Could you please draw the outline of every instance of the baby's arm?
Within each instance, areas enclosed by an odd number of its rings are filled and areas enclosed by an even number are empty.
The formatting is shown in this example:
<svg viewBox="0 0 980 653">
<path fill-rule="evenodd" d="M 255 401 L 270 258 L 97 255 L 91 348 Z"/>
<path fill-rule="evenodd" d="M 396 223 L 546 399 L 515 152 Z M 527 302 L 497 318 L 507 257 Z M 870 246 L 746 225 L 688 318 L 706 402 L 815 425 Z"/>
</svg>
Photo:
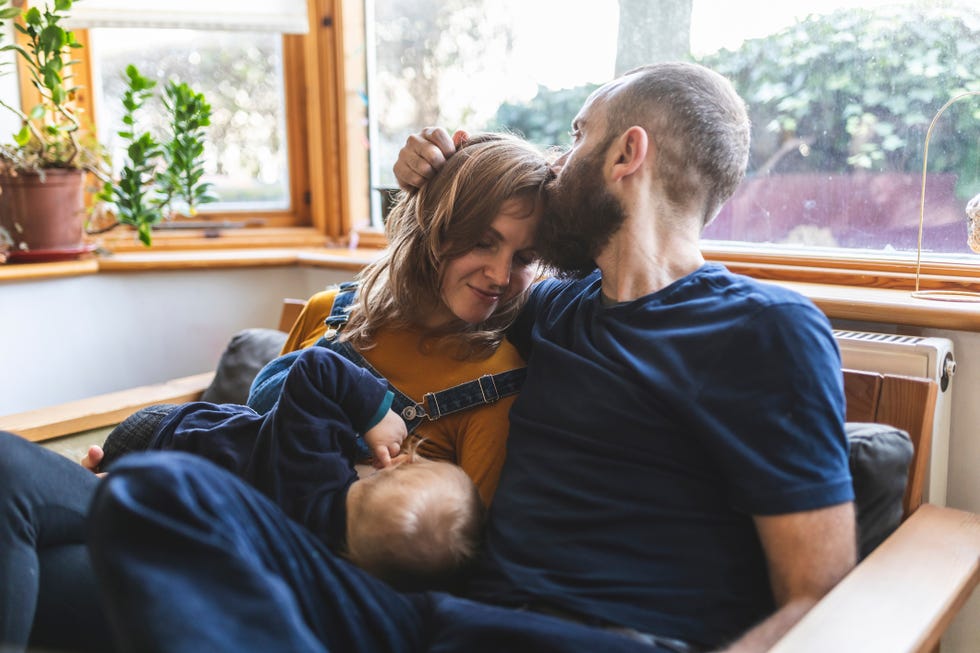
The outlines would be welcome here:
<svg viewBox="0 0 980 653">
<path fill-rule="evenodd" d="M 277 406 L 271 420 L 281 434 L 288 433 L 291 440 L 306 440 L 306 449 L 341 449 L 339 440 L 360 433 L 381 467 L 390 464 L 390 457 L 397 454 L 407 431 L 401 419 L 390 410 L 392 396 L 384 381 L 328 348 L 316 347 L 302 352 L 291 368 Z"/>
</svg>

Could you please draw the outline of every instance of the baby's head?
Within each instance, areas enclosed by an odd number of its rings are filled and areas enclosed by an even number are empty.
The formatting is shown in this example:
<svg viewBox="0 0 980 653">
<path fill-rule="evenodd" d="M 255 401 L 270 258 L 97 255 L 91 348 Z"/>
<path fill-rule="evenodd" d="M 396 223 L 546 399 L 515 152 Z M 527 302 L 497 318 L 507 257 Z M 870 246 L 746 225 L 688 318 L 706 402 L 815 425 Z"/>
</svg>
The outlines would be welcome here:
<svg viewBox="0 0 980 653">
<path fill-rule="evenodd" d="M 347 547 L 349 560 L 401 590 L 451 588 L 478 551 L 482 537 L 484 508 L 474 484 L 462 469 L 450 463 L 425 460 L 411 453 L 401 464 L 377 472 L 354 483 L 347 494 Z"/>
</svg>

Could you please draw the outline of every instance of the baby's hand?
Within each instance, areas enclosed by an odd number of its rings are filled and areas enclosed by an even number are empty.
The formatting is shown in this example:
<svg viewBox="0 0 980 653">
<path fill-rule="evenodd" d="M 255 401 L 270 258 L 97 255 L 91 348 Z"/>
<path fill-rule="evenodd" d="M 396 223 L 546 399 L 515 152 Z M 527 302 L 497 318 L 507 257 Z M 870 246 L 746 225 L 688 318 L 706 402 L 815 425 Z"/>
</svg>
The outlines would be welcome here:
<svg viewBox="0 0 980 653">
<path fill-rule="evenodd" d="M 92 445 L 80 462 L 81 466 L 99 476 L 104 476 L 105 472 L 99 474 L 98 470 L 104 456 L 104 453 L 101 447 L 97 445 Z"/>
<path fill-rule="evenodd" d="M 400 452 L 401 444 L 407 435 L 407 429 L 403 420 L 395 413 L 390 408 L 380 422 L 366 432 L 363 437 L 374 457 L 374 466 L 380 468 L 386 467 L 391 464 L 391 458 Z"/>
</svg>

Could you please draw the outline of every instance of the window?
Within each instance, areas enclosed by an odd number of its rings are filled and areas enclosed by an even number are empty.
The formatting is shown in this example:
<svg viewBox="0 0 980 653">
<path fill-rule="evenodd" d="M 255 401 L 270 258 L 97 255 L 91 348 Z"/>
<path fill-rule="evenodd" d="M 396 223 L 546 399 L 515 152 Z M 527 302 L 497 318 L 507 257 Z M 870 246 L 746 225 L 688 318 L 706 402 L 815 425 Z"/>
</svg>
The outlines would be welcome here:
<svg viewBox="0 0 980 653">
<path fill-rule="evenodd" d="M 116 165 L 125 159 L 125 144 L 116 135 L 122 126 L 123 107 L 120 100 L 126 88 L 125 68 L 133 64 L 142 74 L 157 82 L 155 99 L 147 102 L 142 113 L 144 127 L 159 135 L 166 133 L 166 115 L 161 98 L 164 86 L 171 78 L 187 82 L 195 91 L 203 93 L 212 108 L 205 147 L 205 181 L 211 182 L 218 201 L 200 206 L 201 213 L 220 211 L 284 211 L 291 208 L 286 130 L 281 35 L 270 32 L 209 32 L 206 39 L 193 30 L 167 29 L 100 28 L 90 30 L 90 54 L 93 71 L 93 88 L 100 141 L 108 148 Z"/>
<path fill-rule="evenodd" d="M 117 148 L 120 67 L 135 62 L 144 74 L 161 80 L 174 71 L 194 77 L 182 80 L 205 94 L 213 109 L 212 121 L 238 133 L 237 141 L 224 134 L 206 150 L 208 171 L 223 202 L 191 221 L 205 222 L 207 228 L 155 233 L 154 248 L 193 248 L 314 245 L 340 241 L 349 231 L 348 193 L 344 192 L 345 162 L 340 155 L 346 114 L 339 102 L 342 90 L 341 5 L 352 0 L 239 0 L 230 13 L 226 0 L 172 0 L 162 5 L 133 0 L 78 0 L 71 8 L 68 24 L 84 47 L 73 53 L 78 61 L 70 69 L 76 83 L 83 89 L 79 96 L 84 121 L 98 121 L 96 137 L 109 148 Z M 100 236 L 110 249 L 142 248 L 124 228 Z M 21 79 L 22 106 L 31 106 L 31 88 Z M 16 97 L 0 89 L 6 99 L 16 104 Z"/>
<path fill-rule="evenodd" d="M 775 0 L 751 6 L 719 0 L 621 0 L 617 3 L 588 0 L 452 0 L 366 0 L 374 13 L 367 32 L 374 52 L 369 68 L 373 187 L 392 185 L 391 166 L 407 134 L 431 124 L 472 129 L 512 129 L 543 145 L 564 145 L 569 122 L 591 89 L 620 72 L 649 61 L 684 58 L 700 61 L 730 77 L 748 103 L 753 124 L 753 148 L 747 180 L 705 233 L 706 247 L 775 252 L 782 256 L 910 260 L 917 248 L 924 139 L 933 115 L 951 96 L 980 89 L 980 13 L 972 0 L 941 0 L 896 4 L 882 1 Z M 970 263 L 964 206 L 980 189 L 980 97 L 968 97 L 948 108 L 931 135 L 922 246 L 925 253 Z"/>
<path fill-rule="evenodd" d="M 155 93 L 137 115 L 136 133 L 147 130 L 163 141 L 167 132 L 163 90 L 169 81 L 183 82 L 204 95 L 211 108 L 211 124 L 207 129 L 204 156 L 205 178 L 218 202 L 201 205 L 199 218 L 224 218 L 223 227 L 289 225 L 301 224 L 309 218 L 300 184 L 306 184 L 305 167 L 298 164 L 303 153 L 289 150 L 299 143 L 305 117 L 286 85 L 290 66 L 303 70 L 302 57 L 286 64 L 284 33 L 307 32 L 309 17 L 306 0 L 241 0 L 230 13 L 226 2 L 218 0 L 175 0 L 155 6 L 129 0 L 88 0 L 73 4 L 68 14 L 67 27 L 89 29 L 81 32 L 89 89 L 88 110 L 95 120 L 96 134 L 111 156 L 117 171 L 125 157 L 126 142 L 117 135 L 122 128 L 122 97 L 127 85 L 123 72 L 131 64 L 156 84 Z"/>
</svg>

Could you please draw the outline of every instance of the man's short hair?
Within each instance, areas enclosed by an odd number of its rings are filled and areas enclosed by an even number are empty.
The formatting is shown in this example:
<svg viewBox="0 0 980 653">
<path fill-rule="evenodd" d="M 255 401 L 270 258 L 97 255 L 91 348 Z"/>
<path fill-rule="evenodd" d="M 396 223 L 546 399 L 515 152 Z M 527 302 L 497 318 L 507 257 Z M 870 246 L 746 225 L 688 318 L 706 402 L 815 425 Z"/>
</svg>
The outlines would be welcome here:
<svg viewBox="0 0 980 653">
<path fill-rule="evenodd" d="M 717 214 L 722 205 L 734 192 L 744 177 L 749 155 L 750 123 L 744 102 L 727 79 L 710 69 L 693 63 L 673 62 L 647 65 L 627 72 L 628 84 L 612 97 L 607 109 L 609 135 L 621 133 L 633 125 L 643 125 L 658 149 L 658 172 L 664 180 L 668 199 L 679 206 L 687 204 L 691 197 L 704 197 L 703 225 L 707 225 Z"/>
</svg>

